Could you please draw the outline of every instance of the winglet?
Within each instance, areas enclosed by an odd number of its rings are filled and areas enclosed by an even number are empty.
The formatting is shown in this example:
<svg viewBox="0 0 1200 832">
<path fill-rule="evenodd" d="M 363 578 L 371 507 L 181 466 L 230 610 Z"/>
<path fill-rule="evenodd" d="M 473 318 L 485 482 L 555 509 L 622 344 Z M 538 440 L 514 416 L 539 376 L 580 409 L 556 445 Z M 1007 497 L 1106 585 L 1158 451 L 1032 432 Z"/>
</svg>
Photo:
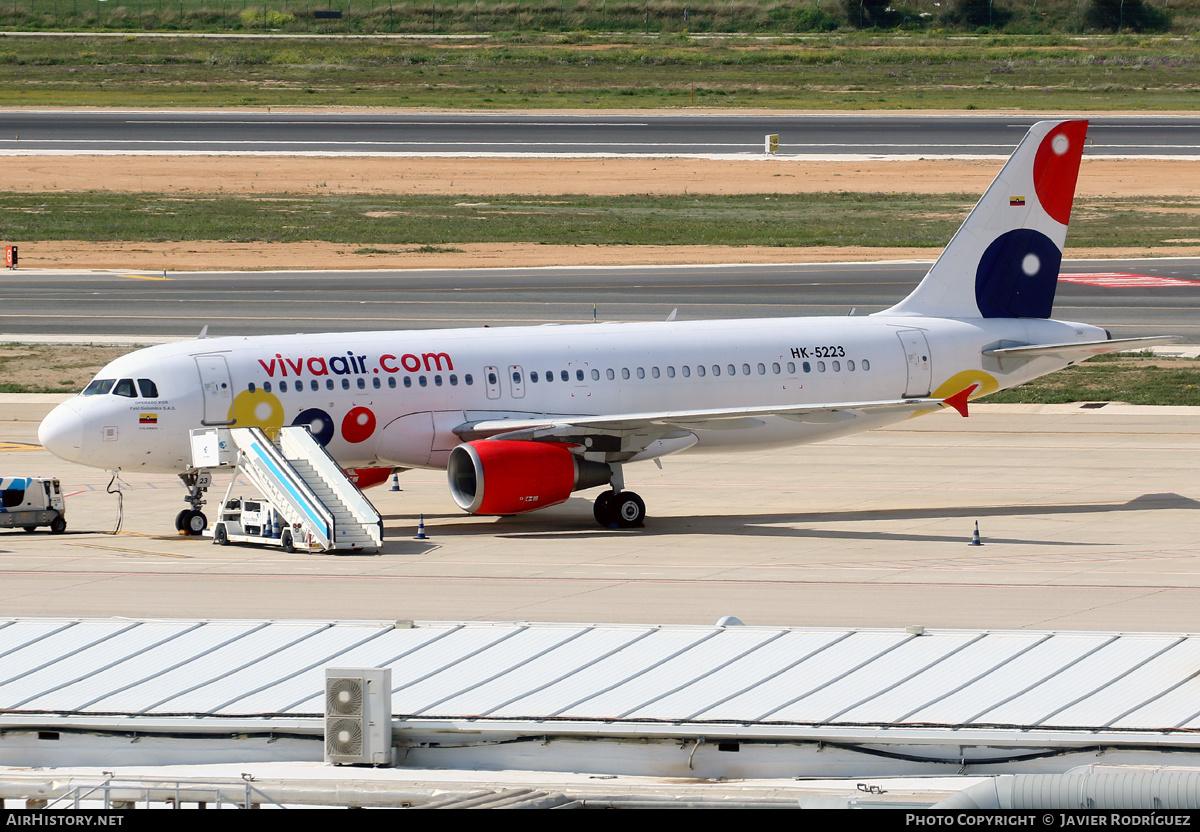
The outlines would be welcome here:
<svg viewBox="0 0 1200 832">
<path fill-rule="evenodd" d="M 943 400 L 942 403 L 955 409 L 964 418 L 968 417 L 968 404 L 969 396 L 980 386 L 976 383 L 967 387 L 955 394 Z"/>
</svg>

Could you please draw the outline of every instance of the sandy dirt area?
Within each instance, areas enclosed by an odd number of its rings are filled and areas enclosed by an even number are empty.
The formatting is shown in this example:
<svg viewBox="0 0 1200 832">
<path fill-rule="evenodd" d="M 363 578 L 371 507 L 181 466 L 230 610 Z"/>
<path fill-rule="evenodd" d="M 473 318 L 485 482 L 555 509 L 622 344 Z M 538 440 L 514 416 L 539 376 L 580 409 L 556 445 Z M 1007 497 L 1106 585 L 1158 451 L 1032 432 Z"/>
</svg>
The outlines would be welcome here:
<svg viewBox="0 0 1200 832">
<path fill-rule="evenodd" d="M 855 192 L 982 193 L 999 168 L 1000 161 L 808 161 L 784 158 L 736 161 L 696 159 L 490 159 L 470 158 L 163 156 L 17 156 L 5 158 L 5 187 L 16 192 L 135 191 L 194 196 L 198 194 L 363 193 L 469 196 L 589 194 L 709 194 L 850 191 Z M 590 246 L 515 244 L 456 245 L 460 252 L 426 253 L 390 246 L 386 254 L 355 254 L 360 245 L 322 243 L 233 243 L 218 241 L 171 243 L 91 243 L 75 241 L 14 241 L 20 244 L 20 265 L 26 268 L 159 270 L 370 269 L 526 266 L 808 262 L 933 258 L 940 249 L 700 247 L 682 246 Z M 1078 190 L 1085 197 L 1192 196 L 1200 176 L 1200 161 L 1084 159 Z M 1160 249 L 1068 249 L 1068 257 L 1200 256 L 1200 238 L 1197 244 Z"/>
</svg>

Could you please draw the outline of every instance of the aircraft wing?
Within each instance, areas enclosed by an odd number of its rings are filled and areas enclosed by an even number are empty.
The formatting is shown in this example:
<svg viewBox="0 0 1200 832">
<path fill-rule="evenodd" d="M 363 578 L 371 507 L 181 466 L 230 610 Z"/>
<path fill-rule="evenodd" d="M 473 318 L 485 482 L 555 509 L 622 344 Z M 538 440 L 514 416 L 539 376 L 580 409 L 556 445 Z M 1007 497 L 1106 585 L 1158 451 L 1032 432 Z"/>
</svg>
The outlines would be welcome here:
<svg viewBox="0 0 1200 832">
<path fill-rule="evenodd" d="M 1076 343 L 1019 346 L 984 350 L 982 354 L 1000 359 L 1008 359 L 1026 360 L 1046 356 L 1069 360 L 1081 360 L 1097 355 L 1118 352 L 1137 350 L 1181 341 L 1181 336 L 1154 336 Z"/>
<path fill-rule="evenodd" d="M 655 440 L 696 430 L 734 430 L 761 426 L 767 417 L 780 417 L 801 422 L 826 423 L 851 420 L 869 415 L 936 410 L 944 406 L 942 399 L 918 398 L 870 401 L 651 412 L 596 416 L 551 416 L 533 419 L 499 419 L 464 424 L 453 431 L 464 441 L 483 439 L 572 441 L 585 437 L 636 437 L 642 447 Z"/>
</svg>

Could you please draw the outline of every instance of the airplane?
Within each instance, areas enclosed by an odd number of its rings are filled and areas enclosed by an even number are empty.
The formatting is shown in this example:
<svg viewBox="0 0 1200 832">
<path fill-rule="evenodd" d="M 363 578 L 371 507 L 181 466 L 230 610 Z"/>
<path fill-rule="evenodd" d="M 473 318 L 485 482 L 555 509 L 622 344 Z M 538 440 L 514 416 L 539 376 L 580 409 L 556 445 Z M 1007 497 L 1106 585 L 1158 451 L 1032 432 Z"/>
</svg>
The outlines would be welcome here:
<svg viewBox="0 0 1200 832">
<path fill-rule="evenodd" d="M 286 425 L 302 425 L 362 487 L 386 481 L 395 471 L 417 468 L 446 469 L 452 499 L 469 514 L 512 515 L 563 503 L 576 491 L 602 487 L 592 512 L 602 527 L 637 527 L 646 517 L 645 501 L 625 487 L 625 465 L 696 449 L 713 451 L 790 446 L 858 433 L 950 407 L 967 417 L 969 400 L 1029 381 L 1092 356 L 1178 340 L 1172 337 L 1114 339 L 1102 327 L 1050 319 L 1088 122 L 1080 119 L 1035 123 L 919 285 L 894 307 L 867 316 L 652 322 L 209 338 L 151 347 L 111 361 L 78 395 L 54 408 L 38 428 L 41 445 L 63 459 L 103 469 L 177 473 L 188 487 L 190 508 L 175 518 L 179 530 L 198 535 L 206 526 L 198 472 L 191 467 L 189 430 L 206 426 L 258 426 L 269 435 Z"/>
</svg>

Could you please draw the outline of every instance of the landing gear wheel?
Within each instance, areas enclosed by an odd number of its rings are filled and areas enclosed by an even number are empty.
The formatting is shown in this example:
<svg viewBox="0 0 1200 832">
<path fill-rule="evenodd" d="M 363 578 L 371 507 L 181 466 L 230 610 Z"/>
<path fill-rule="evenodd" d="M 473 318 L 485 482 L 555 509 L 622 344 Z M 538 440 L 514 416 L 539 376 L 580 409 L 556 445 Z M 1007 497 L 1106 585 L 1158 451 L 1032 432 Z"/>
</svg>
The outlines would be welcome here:
<svg viewBox="0 0 1200 832">
<path fill-rule="evenodd" d="M 189 510 L 181 510 L 177 515 L 175 519 L 175 526 L 176 530 L 181 532 L 185 530 L 185 522 L 189 513 Z"/>
<path fill-rule="evenodd" d="M 284 551 L 288 553 L 293 553 L 296 551 L 293 543 L 292 531 L 288 530 L 284 530 L 281 536 L 281 546 Z"/>
<path fill-rule="evenodd" d="M 617 520 L 613 508 L 613 502 L 614 493 L 611 491 L 605 491 L 596 498 L 593 509 L 594 516 L 597 522 L 602 526 L 606 528 Z"/>
<path fill-rule="evenodd" d="M 639 496 L 632 492 L 623 491 L 612 500 L 612 510 L 618 525 L 622 528 L 633 528 L 643 526 L 646 514 L 645 504 Z"/>
<path fill-rule="evenodd" d="M 53 519 L 50 525 L 50 529 L 53 534 L 60 534 L 64 533 L 67 527 L 65 519 L 60 515 Z"/>
<path fill-rule="evenodd" d="M 214 544 L 224 546 L 228 545 L 229 542 L 225 524 L 219 524 L 215 527 L 214 534 Z"/>
<path fill-rule="evenodd" d="M 201 511 L 185 511 L 182 525 L 182 529 L 187 535 L 194 536 L 200 535 L 207 528 L 207 518 Z"/>
</svg>

